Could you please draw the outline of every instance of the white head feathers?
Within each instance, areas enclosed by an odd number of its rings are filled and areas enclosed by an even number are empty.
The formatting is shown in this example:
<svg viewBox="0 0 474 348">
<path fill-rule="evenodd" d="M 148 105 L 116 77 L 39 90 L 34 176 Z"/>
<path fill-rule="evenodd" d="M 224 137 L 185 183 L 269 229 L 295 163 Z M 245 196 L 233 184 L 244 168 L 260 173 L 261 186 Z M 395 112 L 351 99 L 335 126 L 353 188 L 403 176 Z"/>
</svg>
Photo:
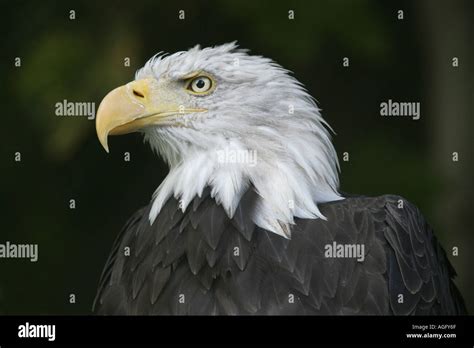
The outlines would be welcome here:
<svg viewBox="0 0 474 348">
<path fill-rule="evenodd" d="M 183 115 L 181 122 L 185 122 L 186 127 L 170 126 L 152 127 L 144 130 L 145 139 L 169 164 L 170 172 L 153 196 L 153 205 L 149 218 L 153 223 L 164 203 L 172 196 L 180 200 L 183 211 L 196 195 L 200 196 L 207 185 L 212 189 L 211 194 L 231 218 L 243 194 L 252 185 L 261 198 L 251 219 L 260 227 L 289 238 L 294 217 L 307 218 L 324 218 L 317 207 L 318 203 L 342 199 L 338 191 L 338 159 L 324 122 L 314 101 L 301 84 L 279 65 L 267 58 L 248 55 L 246 51 L 238 49 L 234 42 L 215 47 L 202 49 L 198 46 L 189 50 L 166 56 L 154 56 L 137 74 L 135 78 L 176 79 L 196 71 L 202 71 L 213 76 L 216 82 L 216 89 L 208 96 L 191 96 L 185 101 L 193 106 L 209 109 L 204 113 Z"/>
</svg>

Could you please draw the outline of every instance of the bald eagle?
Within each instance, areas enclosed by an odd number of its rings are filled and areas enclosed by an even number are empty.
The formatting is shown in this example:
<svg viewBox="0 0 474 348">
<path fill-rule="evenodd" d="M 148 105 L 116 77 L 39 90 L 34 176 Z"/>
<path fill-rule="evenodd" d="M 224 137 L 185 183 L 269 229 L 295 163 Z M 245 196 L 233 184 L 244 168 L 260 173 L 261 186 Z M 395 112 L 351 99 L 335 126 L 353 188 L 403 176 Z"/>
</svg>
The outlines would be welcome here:
<svg viewBox="0 0 474 348">
<path fill-rule="evenodd" d="M 455 272 L 429 226 L 418 209 L 404 198 L 394 195 L 371 197 L 342 194 L 339 190 L 338 159 L 331 141 L 328 124 L 324 121 L 314 100 L 300 83 L 286 70 L 270 59 L 252 55 L 232 43 L 202 49 L 197 47 L 170 55 L 157 54 L 137 72 L 135 80 L 110 92 L 100 104 L 96 119 L 96 128 L 99 141 L 108 153 L 108 136 L 140 131 L 148 143 L 169 165 L 170 172 L 153 195 L 150 204 L 134 214 L 117 237 L 101 277 L 93 309 L 98 314 L 371 314 L 379 315 L 446 314 L 452 315 L 465 313 L 464 302 L 453 281 Z"/>
</svg>

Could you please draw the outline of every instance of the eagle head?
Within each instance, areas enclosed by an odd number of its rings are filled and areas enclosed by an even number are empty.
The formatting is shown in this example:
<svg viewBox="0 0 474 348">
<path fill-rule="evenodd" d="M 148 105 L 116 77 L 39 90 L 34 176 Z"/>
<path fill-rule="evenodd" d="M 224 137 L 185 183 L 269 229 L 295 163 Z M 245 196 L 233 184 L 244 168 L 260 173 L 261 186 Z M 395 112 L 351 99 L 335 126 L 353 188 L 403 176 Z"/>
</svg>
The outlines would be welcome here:
<svg viewBox="0 0 474 348">
<path fill-rule="evenodd" d="M 294 218 L 324 218 L 317 207 L 318 203 L 342 199 L 338 190 L 338 161 L 328 130 L 329 126 L 322 118 L 314 100 L 290 72 L 268 58 L 248 54 L 247 50 L 239 49 L 235 43 L 206 48 L 197 47 L 170 55 L 158 54 L 151 58 L 136 74 L 135 80 L 113 90 L 102 101 L 97 112 L 96 127 L 98 139 L 108 153 L 108 136 L 140 131 L 148 143 L 169 165 L 170 171 L 153 196 L 153 206 L 150 213 L 150 224 L 154 221 L 164 203 L 172 196 L 180 200 L 183 211 L 196 196 L 200 196 L 206 187 L 211 188 L 211 196 L 222 206 L 229 217 L 233 216 L 244 193 L 250 189 L 258 193 L 259 198 L 251 219 L 259 226 L 289 239 Z"/>
</svg>

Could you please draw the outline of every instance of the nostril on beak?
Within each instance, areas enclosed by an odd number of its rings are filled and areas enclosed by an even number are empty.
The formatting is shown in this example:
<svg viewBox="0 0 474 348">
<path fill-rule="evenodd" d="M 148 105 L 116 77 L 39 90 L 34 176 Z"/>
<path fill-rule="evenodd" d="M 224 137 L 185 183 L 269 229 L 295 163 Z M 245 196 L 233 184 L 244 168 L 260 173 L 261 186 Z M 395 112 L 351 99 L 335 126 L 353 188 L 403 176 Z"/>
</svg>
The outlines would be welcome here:
<svg viewBox="0 0 474 348">
<path fill-rule="evenodd" d="M 133 92 L 134 95 L 140 98 L 144 98 L 144 95 L 140 92 L 134 89 Z"/>
</svg>

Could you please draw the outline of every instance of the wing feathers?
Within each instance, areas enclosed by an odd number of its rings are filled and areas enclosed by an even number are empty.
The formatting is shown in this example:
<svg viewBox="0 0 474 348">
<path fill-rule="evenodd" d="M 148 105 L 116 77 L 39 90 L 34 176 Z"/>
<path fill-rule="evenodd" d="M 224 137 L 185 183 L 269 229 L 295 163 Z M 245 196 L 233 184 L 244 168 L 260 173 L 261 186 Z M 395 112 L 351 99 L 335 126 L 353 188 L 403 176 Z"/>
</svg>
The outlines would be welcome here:
<svg viewBox="0 0 474 348">
<path fill-rule="evenodd" d="M 103 314 L 371 314 L 379 315 L 390 314 L 402 315 L 419 314 L 456 314 L 465 311 L 461 297 L 451 279 L 455 274 L 444 252 L 417 208 L 399 196 L 363 197 L 351 196 L 344 200 L 318 205 L 326 219 L 295 219 L 291 241 L 255 226 L 251 217 L 259 197 L 251 188 L 245 193 L 232 218 L 214 201 L 207 188 L 200 197 L 195 197 L 183 213 L 174 197 L 167 201 L 152 226 L 148 225 L 149 206 L 134 214 L 117 238 L 104 268 L 94 306 L 96 311 Z M 363 255 L 330 256 L 325 252 L 334 245 L 357 245 L 365 247 Z"/>
</svg>

